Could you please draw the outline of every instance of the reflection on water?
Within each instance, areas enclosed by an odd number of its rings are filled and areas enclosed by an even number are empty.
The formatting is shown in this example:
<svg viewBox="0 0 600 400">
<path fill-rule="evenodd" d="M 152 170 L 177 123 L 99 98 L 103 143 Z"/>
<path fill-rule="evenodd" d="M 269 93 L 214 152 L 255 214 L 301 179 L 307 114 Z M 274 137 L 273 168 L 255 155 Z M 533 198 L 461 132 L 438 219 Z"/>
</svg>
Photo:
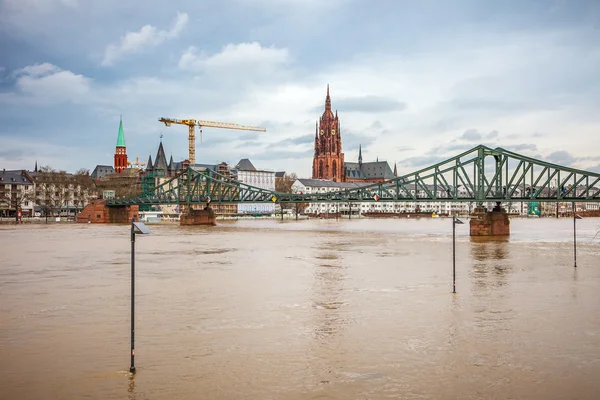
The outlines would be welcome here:
<svg viewBox="0 0 600 400">
<path fill-rule="evenodd" d="M 0 398 L 13 399 L 198 399 L 401 399 L 405 398 L 452 399 L 598 400 L 600 394 L 597 378 L 600 374 L 600 308 L 600 247 L 592 240 L 599 224 L 597 218 L 578 221 L 578 269 L 572 268 L 572 223 L 562 220 L 512 220 L 512 237 L 500 241 L 468 238 L 468 226 L 457 226 L 456 257 L 458 293 L 452 295 L 452 226 L 448 218 L 411 220 L 230 221 L 213 228 L 200 227 L 152 226 L 153 234 L 138 238 L 136 245 L 136 376 L 128 374 L 129 361 L 130 253 L 129 230 L 127 226 L 97 225 L 0 226 Z"/>
<path fill-rule="evenodd" d="M 313 296 L 313 307 L 315 311 L 316 325 L 314 331 L 315 338 L 319 340 L 326 339 L 329 335 L 333 335 L 337 334 L 346 322 L 343 317 L 339 309 L 345 305 L 342 296 L 344 275 L 343 256 L 342 252 L 346 245 L 339 243 L 328 241 L 324 241 L 316 250 L 312 290 Z"/>
<path fill-rule="evenodd" d="M 135 391 L 135 374 L 130 374 L 129 378 L 128 391 L 129 397 L 127 397 L 131 400 L 136 400 L 137 398 Z"/>
<path fill-rule="evenodd" d="M 511 270 L 511 262 L 509 256 L 509 243 L 508 238 L 477 238 L 471 237 L 471 248 L 470 246 L 471 257 L 473 261 L 472 278 L 476 287 L 483 288 L 490 286 L 496 288 L 507 284 L 508 280 L 508 275 Z"/>
</svg>

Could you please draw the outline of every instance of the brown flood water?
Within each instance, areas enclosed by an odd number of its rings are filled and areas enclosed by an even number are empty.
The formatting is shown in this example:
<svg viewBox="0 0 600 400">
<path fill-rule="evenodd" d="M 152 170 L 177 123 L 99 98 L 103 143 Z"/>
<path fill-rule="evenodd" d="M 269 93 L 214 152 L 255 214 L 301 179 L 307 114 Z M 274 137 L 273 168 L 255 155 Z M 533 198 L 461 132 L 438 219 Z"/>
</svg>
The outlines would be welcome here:
<svg viewBox="0 0 600 400">
<path fill-rule="evenodd" d="M 108 225 L 52 225 L 0 226 L 0 399 L 349 399 L 600 399 L 600 234 L 600 218 L 578 220 L 578 269 L 573 268 L 572 219 L 513 219 L 510 240 L 478 241 L 468 237 L 468 225 L 457 226 L 457 294 L 452 295 L 452 231 L 450 219 L 319 221 L 280 221 L 273 220 L 222 222 L 216 227 L 149 226 L 154 234 L 137 238 L 136 279 L 136 376 L 129 376 L 130 255 L 129 226 Z"/>
</svg>

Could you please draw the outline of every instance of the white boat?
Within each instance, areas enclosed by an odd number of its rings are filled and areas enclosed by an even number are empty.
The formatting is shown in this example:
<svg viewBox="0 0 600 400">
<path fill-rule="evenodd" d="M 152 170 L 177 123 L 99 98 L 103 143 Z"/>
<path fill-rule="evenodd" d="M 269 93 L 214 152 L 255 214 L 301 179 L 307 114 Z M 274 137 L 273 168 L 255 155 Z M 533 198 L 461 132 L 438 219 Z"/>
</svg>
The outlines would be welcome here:
<svg viewBox="0 0 600 400">
<path fill-rule="evenodd" d="M 161 211 L 140 211 L 139 214 L 139 221 L 149 224 L 156 224 L 174 222 L 180 222 L 180 214 L 166 214 Z"/>
</svg>

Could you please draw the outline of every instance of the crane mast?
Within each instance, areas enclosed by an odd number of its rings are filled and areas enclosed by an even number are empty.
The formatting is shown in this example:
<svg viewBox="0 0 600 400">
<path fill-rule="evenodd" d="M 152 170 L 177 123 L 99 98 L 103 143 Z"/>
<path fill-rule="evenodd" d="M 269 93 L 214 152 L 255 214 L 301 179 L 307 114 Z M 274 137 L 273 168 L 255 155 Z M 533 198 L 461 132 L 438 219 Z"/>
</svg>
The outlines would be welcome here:
<svg viewBox="0 0 600 400">
<path fill-rule="evenodd" d="M 266 129 L 261 127 L 248 126 L 226 122 L 220 122 L 204 120 L 186 119 L 159 118 L 159 122 L 163 123 L 167 126 L 171 126 L 171 124 L 188 125 L 189 159 L 191 164 L 195 164 L 195 130 L 196 126 L 201 127 L 209 127 L 239 130 L 266 132 Z"/>
</svg>

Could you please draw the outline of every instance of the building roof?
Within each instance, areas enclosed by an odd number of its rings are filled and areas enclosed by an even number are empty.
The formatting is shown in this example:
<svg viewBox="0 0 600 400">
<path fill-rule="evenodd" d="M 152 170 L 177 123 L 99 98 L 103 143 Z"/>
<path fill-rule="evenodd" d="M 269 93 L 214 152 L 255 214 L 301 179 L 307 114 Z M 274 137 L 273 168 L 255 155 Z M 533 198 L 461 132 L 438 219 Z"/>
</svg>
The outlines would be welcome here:
<svg viewBox="0 0 600 400">
<path fill-rule="evenodd" d="M 152 159 L 150 154 L 149 157 L 146 168 L 146 170 L 152 170 L 153 168 Z"/>
<path fill-rule="evenodd" d="M 362 187 L 373 183 L 351 182 L 335 182 L 330 180 L 318 179 L 296 179 L 306 187 L 332 187 L 342 189 L 352 189 Z"/>
<path fill-rule="evenodd" d="M 0 173 L 0 182 L 3 184 L 23 184 L 28 185 L 33 184 L 33 182 L 28 175 L 26 171 L 22 170 L 2 170 Z"/>
<path fill-rule="evenodd" d="M 90 176 L 93 180 L 97 179 L 101 179 L 105 177 L 104 176 L 116 173 L 113 167 L 114 166 L 106 165 L 97 165 L 93 171 Z"/>
<path fill-rule="evenodd" d="M 168 168 L 166 157 L 163 146 L 162 142 L 161 140 L 158 150 L 153 167 L 153 170 L 163 171 L 166 172 Z"/>
<path fill-rule="evenodd" d="M 350 162 L 345 162 L 344 165 L 347 177 L 357 179 L 392 179 L 395 177 L 389 165 L 386 161 L 377 161 L 375 162 L 356 163 Z"/>
<path fill-rule="evenodd" d="M 240 171 L 256 171 L 256 169 L 249 159 L 245 158 L 240 160 L 234 168 Z"/>
<path fill-rule="evenodd" d="M 275 177 L 278 178 L 283 178 L 285 175 L 285 171 L 278 171 L 280 172 L 275 172 Z"/>
<path fill-rule="evenodd" d="M 118 135 L 116 146 L 119 147 L 125 147 L 124 131 L 123 129 L 122 118 L 121 118 L 119 126 Z"/>
</svg>

